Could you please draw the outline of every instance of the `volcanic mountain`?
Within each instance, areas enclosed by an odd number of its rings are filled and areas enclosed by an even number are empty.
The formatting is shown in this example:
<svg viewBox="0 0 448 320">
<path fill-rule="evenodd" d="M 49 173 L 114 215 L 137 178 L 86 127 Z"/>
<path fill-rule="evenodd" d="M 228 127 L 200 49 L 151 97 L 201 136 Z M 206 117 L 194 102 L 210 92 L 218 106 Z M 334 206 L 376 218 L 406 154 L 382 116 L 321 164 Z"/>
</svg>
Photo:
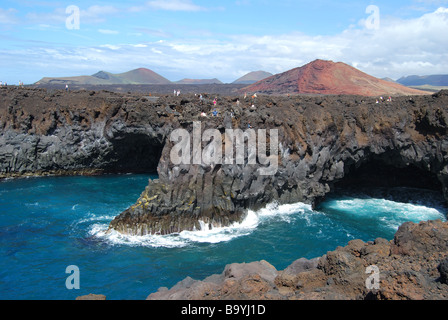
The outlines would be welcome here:
<svg viewBox="0 0 448 320">
<path fill-rule="evenodd" d="M 210 84 L 223 84 L 220 80 L 216 78 L 210 79 L 190 79 L 186 78 L 175 82 L 177 84 L 191 84 L 195 85 Z"/>
<path fill-rule="evenodd" d="M 379 79 L 369 75 L 353 67 L 341 62 L 336 63 L 331 61 L 321 60 L 316 60 L 304 66 L 279 74 L 274 75 L 266 79 L 257 82 L 240 90 L 243 92 L 256 92 L 268 94 L 316 94 L 337 95 L 341 94 L 371 96 L 414 95 L 418 95 L 431 94 L 427 92 L 406 87 L 399 84 Z"/>
<path fill-rule="evenodd" d="M 396 82 L 406 86 L 420 86 L 424 85 L 437 86 L 448 86 L 448 75 L 435 75 L 421 76 L 413 75 L 411 76 L 403 77 L 397 80 Z"/>
<path fill-rule="evenodd" d="M 53 78 L 47 77 L 36 82 L 37 85 L 56 84 L 65 84 L 88 85 L 104 85 L 127 84 L 170 84 L 171 82 L 165 78 L 151 70 L 144 68 L 139 68 L 124 73 L 114 74 L 103 71 L 98 72 L 90 76 L 83 76 L 67 77 Z"/>
<path fill-rule="evenodd" d="M 258 81 L 265 79 L 271 76 L 272 76 L 272 74 L 268 72 L 262 71 L 253 71 L 255 72 L 251 72 L 238 79 L 233 82 L 233 84 L 247 84 L 247 85 L 255 83 Z"/>
</svg>

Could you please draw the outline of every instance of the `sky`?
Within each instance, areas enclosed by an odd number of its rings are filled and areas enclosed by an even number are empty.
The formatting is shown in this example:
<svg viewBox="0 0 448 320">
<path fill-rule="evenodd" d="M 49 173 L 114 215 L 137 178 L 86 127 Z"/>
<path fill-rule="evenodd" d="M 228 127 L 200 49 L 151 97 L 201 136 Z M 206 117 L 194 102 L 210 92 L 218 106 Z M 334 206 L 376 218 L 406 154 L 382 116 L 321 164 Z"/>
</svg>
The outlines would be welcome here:
<svg viewBox="0 0 448 320">
<path fill-rule="evenodd" d="M 86 0 L 55 1 L 1 0 L 0 5 L 0 81 L 15 85 L 20 81 L 30 85 L 44 77 L 55 77 L 91 75 L 101 70 L 119 74 L 139 67 L 151 69 L 173 82 L 186 78 L 201 79 L 217 78 L 223 82 L 230 83 L 249 72 L 261 70 L 276 74 L 304 65 L 316 59 L 344 62 L 376 77 L 397 79 L 403 76 L 414 75 L 448 74 L 448 0 L 419 0 L 377 1 L 351 0 L 342 2 L 326 0 L 306 0 L 302 1 L 284 0 L 269 1 L 263 0 L 194 0 L 108 1 Z"/>
</svg>

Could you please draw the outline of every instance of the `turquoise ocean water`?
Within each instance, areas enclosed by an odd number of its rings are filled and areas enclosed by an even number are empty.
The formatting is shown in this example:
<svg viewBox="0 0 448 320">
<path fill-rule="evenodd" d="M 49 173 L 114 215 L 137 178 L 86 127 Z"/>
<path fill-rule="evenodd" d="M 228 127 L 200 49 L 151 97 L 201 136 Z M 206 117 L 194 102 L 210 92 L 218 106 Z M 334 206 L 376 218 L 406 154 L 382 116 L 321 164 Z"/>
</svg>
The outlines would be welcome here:
<svg viewBox="0 0 448 320">
<path fill-rule="evenodd" d="M 402 188 L 387 190 L 381 189 L 353 192 L 335 193 L 313 211 L 310 206 L 301 203 L 280 206 L 273 204 L 257 212 L 250 211 L 243 222 L 230 227 L 190 232 L 167 236 L 125 237 L 115 233 L 104 234 L 109 222 L 118 214 L 134 203 L 152 176 L 148 175 L 112 175 L 97 177 L 57 177 L 8 180 L 0 182 L 0 299 L 33 299 L 72 300 L 78 296 L 93 293 L 106 295 L 109 300 L 144 299 L 160 287 L 170 287 L 188 276 L 198 280 L 213 274 L 222 272 L 226 264 L 235 262 L 268 261 L 281 271 L 296 259 L 318 257 L 353 239 L 372 240 L 379 237 L 391 240 L 399 225 L 406 221 L 438 219 L 446 220 L 447 209 L 440 194 L 432 191 Z M 66 272 L 66 267 L 72 265 L 79 267 L 80 289 L 67 289 L 66 280 L 71 274 Z"/>
</svg>

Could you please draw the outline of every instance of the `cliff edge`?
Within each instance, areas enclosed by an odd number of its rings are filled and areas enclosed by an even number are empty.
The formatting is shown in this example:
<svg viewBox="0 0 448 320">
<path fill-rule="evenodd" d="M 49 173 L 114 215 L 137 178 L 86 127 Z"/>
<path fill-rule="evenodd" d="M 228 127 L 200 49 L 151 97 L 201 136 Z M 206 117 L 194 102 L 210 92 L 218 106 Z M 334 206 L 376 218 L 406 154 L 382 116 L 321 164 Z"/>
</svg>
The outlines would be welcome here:
<svg viewBox="0 0 448 320">
<path fill-rule="evenodd" d="M 105 91 L 49 91 L 42 89 L 12 88 L 0 88 L 0 178 L 40 175 L 89 174 L 143 172 L 158 173 L 158 179 L 151 180 L 135 204 L 111 221 L 109 230 L 134 235 L 175 233 L 205 227 L 224 226 L 243 219 L 248 209 L 257 210 L 272 202 L 283 204 L 302 202 L 315 205 L 338 186 L 359 184 L 391 186 L 398 185 L 435 189 L 448 196 L 448 91 L 442 91 L 433 95 L 395 97 L 391 100 L 361 96 L 271 96 L 235 97 L 206 94 L 157 97 L 134 93 L 121 94 Z M 238 147 L 235 135 L 244 138 Z M 229 132 L 234 134 L 234 139 L 230 139 Z"/>
</svg>

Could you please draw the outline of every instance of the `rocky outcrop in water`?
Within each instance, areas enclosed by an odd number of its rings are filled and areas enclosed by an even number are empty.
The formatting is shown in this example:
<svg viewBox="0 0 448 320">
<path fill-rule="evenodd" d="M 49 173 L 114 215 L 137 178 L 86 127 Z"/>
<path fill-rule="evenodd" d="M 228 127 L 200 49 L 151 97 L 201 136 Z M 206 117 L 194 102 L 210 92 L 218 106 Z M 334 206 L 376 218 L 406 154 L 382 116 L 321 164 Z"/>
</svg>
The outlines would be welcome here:
<svg viewBox="0 0 448 320">
<path fill-rule="evenodd" d="M 398 229 L 393 240 L 389 241 L 379 238 L 374 241 L 351 240 L 346 247 L 340 247 L 320 257 L 309 260 L 302 258 L 295 261 L 285 269 L 280 271 L 266 261 L 227 265 L 222 273 L 209 276 L 203 280 L 185 279 L 170 289 L 162 288 L 148 296 L 147 300 L 356 300 L 374 299 L 379 300 L 448 300 L 447 266 L 448 262 L 448 223 L 437 220 L 416 224 L 411 222 L 405 223 Z"/>
<path fill-rule="evenodd" d="M 272 201 L 282 204 L 300 202 L 316 204 L 339 184 L 392 186 L 399 185 L 437 189 L 443 191 L 448 199 L 448 185 L 447 94 L 442 93 L 429 97 L 397 97 L 388 102 L 384 100 L 376 104 L 376 99 L 346 96 L 300 97 L 289 98 L 257 97 L 248 98 L 243 107 L 234 101 L 225 101 L 220 107 L 221 117 L 201 120 L 203 134 L 207 128 L 216 128 L 221 134 L 216 139 L 222 141 L 225 149 L 227 128 L 246 130 L 248 123 L 254 128 L 277 131 L 279 146 L 275 154 L 278 167 L 272 175 L 261 175 L 260 170 L 266 167 L 259 162 L 250 165 L 249 160 L 255 151 L 245 150 L 244 164 L 226 165 L 224 150 L 221 163 L 193 165 L 174 165 L 171 152 L 176 144 L 167 140 L 158 166 L 159 180 L 152 181 L 135 204 L 111 222 L 110 228 L 126 234 L 176 233 L 185 230 L 200 229 L 200 220 L 208 227 L 229 225 L 242 219 L 247 209 L 258 210 Z M 194 131 L 191 119 L 180 124 L 189 134 Z M 267 148 L 271 148 L 269 141 L 272 136 L 266 139 Z M 189 150 L 194 150 L 192 139 Z M 232 109 L 234 113 L 233 119 L 229 114 Z M 200 150 L 206 150 L 206 142 Z"/>
<path fill-rule="evenodd" d="M 183 95 L 176 97 L 169 95 L 157 97 L 134 93 L 121 94 L 105 91 L 82 91 L 72 92 L 9 88 L 0 88 L 0 177 L 57 174 L 95 174 L 111 172 L 158 172 L 159 178 L 150 182 L 134 205 L 113 220 L 109 228 L 125 234 L 171 233 L 200 228 L 200 221 L 209 226 L 223 226 L 242 219 L 248 209 L 258 209 L 273 201 L 283 204 L 301 202 L 315 204 L 338 185 L 376 184 L 417 186 L 441 190 L 448 200 L 448 94 L 445 90 L 431 96 L 413 96 L 393 97 L 391 101 L 377 97 L 371 98 L 359 96 L 281 96 L 225 97 L 212 95 Z M 215 134 L 198 143 L 190 139 L 190 151 L 215 150 L 213 163 L 175 164 L 172 155 L 173 149 L 180 144 L 170 134 L 181 128 L 183 133 L 192 134 L 195 127 L 203 138 L 207 130 Z M 257 139 L 256 150 L 245 147 L 241 165 L 233 158 L 226 158 L 225 147 L 230 144 L 225 141 L 226 130 L 240 129 L 244 133 L 249 133 L 250 124 Z M 267 168 L 263 163 L 263 154 L 278 164 L 270 175 L 259 174 Z M 222 154 L 218 154 L 219 148 L 207 149 L 211 141 L 222 142 Z M 189 157 L 192 163 L 197 155 L 192 152 Z M 277 136 L 278 144 L 271 145 Z"/>
</svg>

